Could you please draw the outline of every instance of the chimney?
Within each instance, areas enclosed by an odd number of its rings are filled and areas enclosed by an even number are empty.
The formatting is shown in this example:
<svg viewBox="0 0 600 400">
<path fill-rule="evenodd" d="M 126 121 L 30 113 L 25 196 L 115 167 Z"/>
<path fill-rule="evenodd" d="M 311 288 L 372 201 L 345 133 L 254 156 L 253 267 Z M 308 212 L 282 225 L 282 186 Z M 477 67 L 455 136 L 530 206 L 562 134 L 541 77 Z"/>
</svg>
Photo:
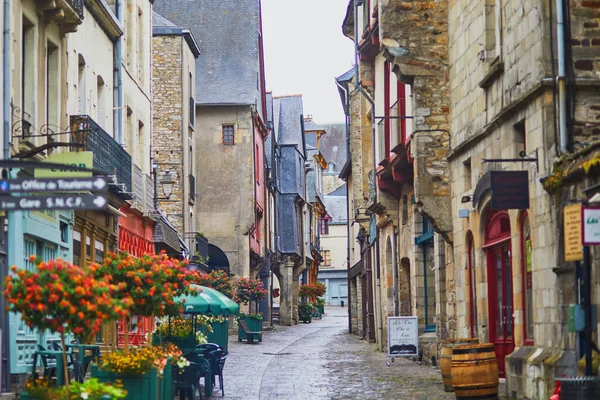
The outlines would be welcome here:
<svg viewBox="0 0 600 400">
<path fill-rule="evenodd" d="M 304 121 L 307 122 L 312 122 L 313 118 L 314 117 L 310 114 L 309 114 L 305 116 Z"/>
</svg>

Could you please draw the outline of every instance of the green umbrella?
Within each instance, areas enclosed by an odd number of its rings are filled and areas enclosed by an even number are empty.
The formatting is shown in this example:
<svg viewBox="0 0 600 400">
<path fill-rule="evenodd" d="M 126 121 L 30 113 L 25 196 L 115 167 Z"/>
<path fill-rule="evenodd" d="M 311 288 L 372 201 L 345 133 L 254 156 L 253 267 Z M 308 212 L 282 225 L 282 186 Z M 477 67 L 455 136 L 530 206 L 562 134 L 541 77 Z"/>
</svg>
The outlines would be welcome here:
<svg viewBox="0 0 600 400">
<path fill-rule="evenodd" d="M 214 289 L 199 285 L 191 284 L 191 288 L 196 289 L 197 291 L 188 295 L 179 297 L 175 301 L 184 301 L 184 314 L 193 314 L 210 315 L 214 316 L 218 315 L 222 315 L 226 316 L 239 314 L 239 305 L 229 298 L 218 291 Z"/>
</svg>

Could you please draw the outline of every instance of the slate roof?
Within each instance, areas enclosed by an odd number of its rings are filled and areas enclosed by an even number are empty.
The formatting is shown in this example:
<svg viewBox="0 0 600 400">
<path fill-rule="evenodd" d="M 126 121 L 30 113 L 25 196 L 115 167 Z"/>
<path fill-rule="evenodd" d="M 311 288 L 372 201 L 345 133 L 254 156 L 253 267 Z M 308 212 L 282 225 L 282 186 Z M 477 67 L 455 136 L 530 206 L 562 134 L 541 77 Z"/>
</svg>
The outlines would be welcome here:
<svg viewBox="0 0 600 400">
<path fill-rule="evenodd" d="M 298 150 L 304 155 L 304 148 L 302 127 L 301 122 L 303 114 L 302 95 L 291 95 L 293 96 L 274 97 L 275 108 L 274 106 L 275 118 L 277 121 L 277 140 L 280 145 L 290 144 L 294 144 L 298 145 Z"/>
<path fill-rule="evenodd" d="M 260 4 L 259 0 L 161 0 L 155 2 L 153 7 L 161 15 L 173 23 L 190 29 L 198 43 L 200 54 L 196 61 L 196 103 L 201 105 L 218 104 L 257 104 L 260 114 L 262 106 L 260 99 L 260 90 L 256 88 L 260 70 L 259 59 L 259 24 Z"/>
<path fill-rule="evenodd" d="M 344 184 L 328 194 L 327 196 L 331 196 L 335 197 L 337 196 L 341 196 L 345 197 L 346 195 L 346 184 Z"/>
<path fill-rule="evenodd" d="M 305 120 L 304 124 L 305 128 L 305 131 L 317 131 L 324 130 L 324 129 L 312 120 L 308 121 Z"/>
<path fill-rule="evenodd" d="M 176 25 L 159 14 L 155 11 L 153 11 L 152 14 L 152 26 L 155 27 L 175 27 L 178 25 Z"/>
<path fill-rule="evenodd" d="M 332 218 L 330 224 L 343 224 L 347 223 L 347 208 L 345 192 L 346 184 L 339 189 L 344 190 L 344 196 L 324 195 L 323 202 L 326 208 L 327 212 Z"/>
<path fill-rule="evenodd" d="M 346 148 L 347 144 L 346 133 L 346 127 L 344 123 L 337 124 L 324 124 L 323 128 L 327 133 L 320 138 L 320 150 L 324 157 L 328 163 L 334 163 L 334 172 L 339 173 L 346 161 L 347 157 L 347 152 Z"/>
</svg>

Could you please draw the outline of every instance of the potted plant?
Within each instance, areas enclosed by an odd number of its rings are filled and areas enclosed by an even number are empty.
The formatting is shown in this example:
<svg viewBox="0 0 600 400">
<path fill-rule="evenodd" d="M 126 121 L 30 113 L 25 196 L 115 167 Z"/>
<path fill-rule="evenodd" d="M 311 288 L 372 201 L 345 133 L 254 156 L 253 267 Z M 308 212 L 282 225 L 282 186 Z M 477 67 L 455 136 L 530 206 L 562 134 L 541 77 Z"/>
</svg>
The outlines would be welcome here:
<svg viewBox="0 0 600 400">
<path fill-rule="evenodd" d="M 95 378 L 91 378 L 82 383 L 78 382 L 73 382 L 70 386 L 70 398 L 66 391 L 66 387 L 55 387 L 46 379 L 29 379 L 25 384 L 25 392 L 20 394 L 20 398 L 26 400 L 61 400 L 71 398 L 93 400 L 114 400 L 125 399 L 127 395 L 127 391 L 118 385 L 105 384 Z"/>
<path fill-rule="evenodd" d="M 322 314 L 320 315 L 324 315 L 324 310 L 325 304 L 326 302 L 324 298 L 320 297 L 318 297 L 316 302 L 316 306 L 319 311 Z"/>
<path fill-rule="evenodd" d="M 37 263 L 36 272 L 12 267 L 13 275 L 7 277 L 4 286 L 4 295 L 7 301 L 9 311 L 21 314 L 21 318 L 26 325 L 41 331 L 45 330 L 60 334 L 62 349 L 62 363 L 64 370 L 58 373 L 68 378 L 65 335 L 70 333 L 82 343 L 88 343 L 100 329 L 104 322 L 114 320 L 125 315 L 131 301 L 118 295 L 125 289 L 122 285 L 113 283 L 110 274 L 96 280 L 95 272 L 99 265 L 93 264 L 88 267 L 80 267 L 59 259 L 43 262 L 32 256 L 29 261 Z M 67 397 L 69 392 L 69 380 L 65 379 Z"/>
<path fill-rule="evenodd" d="M 312 303 L 308 302 L 300 302 L 298 306 L 298 313 L 300 321 L 303 322 L 311 323 L 312 321 L 312 315 L 315 309 L 315 307 Z"/>
<path fill-rule="evenodd" d="M 258 313 L 258 304 L 267 296 L 267 291 L 261 281 L 257 279 L 252 279 L 242 278 L 235 283 L 233 300 L 240 304 L 249 305 L 250 310 L 255 306 L 256 313 L 241 313 L 235 321 L 245 320 L 248 326 L 251 331 L 262 331 L 262 315 Z M 238 324 L 238 341 L 247 340 L 247 336 Z"/>
</svg>

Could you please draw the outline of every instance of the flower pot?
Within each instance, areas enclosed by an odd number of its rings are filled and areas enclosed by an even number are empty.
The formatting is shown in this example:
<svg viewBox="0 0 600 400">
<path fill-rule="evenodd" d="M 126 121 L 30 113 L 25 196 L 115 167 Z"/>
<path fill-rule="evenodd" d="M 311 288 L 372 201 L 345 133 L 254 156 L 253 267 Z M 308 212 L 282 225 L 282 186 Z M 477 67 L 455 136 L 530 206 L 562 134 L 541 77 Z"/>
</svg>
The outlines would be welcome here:
<svg viewBox="0 0 600 400">
<path fill-rule="evenodd" d="M 123 387 L 127 392 L 126 400 L 163 400 L 159 387 L 159 381 L 157 369 L 154 367 L 144 375 L 137 376 L 135 375 L 123 375 L 101 370 L 94 363 L 91 370 L 91 376 L 104 383 L 114 383 L 119 379 L 122 383 Z"/>
<path fill-rule="evenodd" d="M 170 336 L 161 337 L 158 335 L 153 335 L 152 342 L 152 346 L 157 346 L 168 342 L 172 343 L 178 347 L 183 353 L 188 353 L 192 351 L 195 347 L 197 343 L 195 336 L 183 337 Z"/>
<path fill-rule="evenodd" d="M 259 319 L 255 318 L 245 317 L 244 318 L 240 317 L 240 321 L 242 319 L 246 321 L 249 330 L 252 331 L 257 332 L 262 331 L 262 317 Z M 247 340 L 247 336 L 243 331 L 239 325 L 238 326 L 238 341 Z M 259 342 L 262 342 L 262 334 L 260 338 L 259 337 Z"/>
</svg>

